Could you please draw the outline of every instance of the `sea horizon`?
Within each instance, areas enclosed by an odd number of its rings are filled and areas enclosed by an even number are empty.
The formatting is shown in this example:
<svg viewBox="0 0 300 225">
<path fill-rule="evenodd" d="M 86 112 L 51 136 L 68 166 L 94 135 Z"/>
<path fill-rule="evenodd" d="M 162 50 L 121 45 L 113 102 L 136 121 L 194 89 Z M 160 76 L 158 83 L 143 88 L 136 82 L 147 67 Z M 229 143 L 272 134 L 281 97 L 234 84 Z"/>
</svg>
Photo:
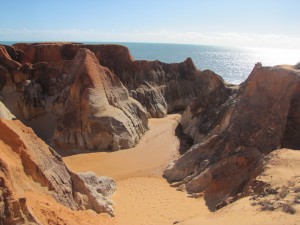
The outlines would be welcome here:
<svg viewBox="0 0 300 225">
<path fill-rule="evenodd" d="M 285 64 L 294 65 L 300 61 L 300 57 L 298 53 L 300 50 L 296 49 L 272 48 L 248 47 L 213 45 L 165 43 L 137 42 L 105 42 L 101 41 L 97 42 L 93 41 L 72 41 L 73 43 L 92 44 L 113 44 L 122 45 L 128 47 L 135 60 L 158 60 L 167 63 L 178 63 L 183 61 L 189 57 L 193 60 L 197 68 L 201 70 L 209 69 L 220 75 L 228 83 L 238 84 L 244 81 L 248 77 L 254 66 L 257 62 L 261 62 L 265 66 L 272 66 Z M 58 41 L 0 41 L 0 44 L 8 45 L 12 45 L 16 43 L 31 43 L 60 42 Z M 63 42 L 71 42 L 69 41 L 60 41 Z"/>
</svg>

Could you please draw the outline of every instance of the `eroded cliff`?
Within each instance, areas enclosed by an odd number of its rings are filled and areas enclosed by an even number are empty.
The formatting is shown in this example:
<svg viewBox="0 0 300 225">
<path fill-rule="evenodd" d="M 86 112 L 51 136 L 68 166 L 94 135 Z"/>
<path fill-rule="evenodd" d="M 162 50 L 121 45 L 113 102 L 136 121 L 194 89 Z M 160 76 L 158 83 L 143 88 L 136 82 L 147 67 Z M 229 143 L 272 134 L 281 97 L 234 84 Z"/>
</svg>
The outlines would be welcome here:
<svg viewBox="0 0 300 225">
<path fill-rule="evenodd" d="M 248 79 L 238 87 L 231 87 L 231 91 L 223 91 L 219 88 L 214 90 L 209 88 L 196 98 L 183 114 L 182 125 L 185 133 L 191 136 L 194 140 L 194 145 L 176 161 L 167 168 L 164 175 L 170 182 L 177 182 L 174 186 L 180 186 L 191 193 L 198 193 L 203 192 L 212 209 L 229 198 L 233 199 L 251 193 L 251 183 L 260 171 L 263 157 L 275 149 L 286 147 L 300 150 L 299 137 L 299 99 L 300 72 L 290 67 L 263 67 L 258 63 L 254 68 Z"/>
<path fill-rule="evenodd" d="M 99 150 L 117 150 L 123 148 L 129 148 L 135 145 L 147 129 L 147 116 L 146 112 L 139 102 L 130 97 L 128 91 L 123 85 L 117 76 L 107 68 L 100 65 L 94 53 L 80 45 L 76 49 L 71 58 L 61 54 L 68 45 L 56 43 L 54 44 L 28 45 L 24 44 L 17 45 L 20 49 L 8 46 L 2 46 L 0 61 L 1 67 L 0 75 L 1 79 L 1 95 L 6 106 L 20 119 L 35 130 L 37 134 L 49 143 L 63 148 Z M 13 60 L 20 60 L 20 63 Z"/>
<path fill-rule="evenodd" d="M 0 119 L 0 209 L 0 224 L 43 224 L 39 215 L 41 214 L 45 216 L 49 223 L 59 215 L 59 211 L 51 215 L 46 214 L 44 206 L 36 208 L 33 198 L 50 198 L 55 199 L 57 205 L 63 205 L 73 210 L 88 209 L 94 210 L 98 213 L 108 213 L 113 215 L 112 203 L 109 199 L 110 195 L 115 191 L 115 183 L 111 178 L 99 177 L 92 173 L 76 174 L 69 170 L 64 163 L 59 155 L 36 136 L 34 132 L 17 120 L 8 120 L 11 118 L 8 117 Z"/>
<path fill-rule="evenodd" d="M 53 62 L 57 63 L 66 60 L 72 60 L 75 56 L 80 48 L 86 48 L 93 52 L 101 65 L 108 68 L 112 73 L 116 74 L 132 96 L 144 105 L 151 117 L 164 117 L 167 113 L 178 110 L 183 110 L 200 91 L 199 87 L 202 83 L 201 77 L 206 75 L 200 75 L 200 72 L 195 66 L 191 58 L 187 58 L 183 63 L 175 63 L 169 64 L 157 61 L 134 60 L 128 48 L 118 45 L 91 45 L 76 43 L 38 43 L 32 44 L 20 43 L 13 46 L 18 53 L 18 61 L 23 65 L 27 63 L 34 64 L 40 62 Z"/>
</svg>

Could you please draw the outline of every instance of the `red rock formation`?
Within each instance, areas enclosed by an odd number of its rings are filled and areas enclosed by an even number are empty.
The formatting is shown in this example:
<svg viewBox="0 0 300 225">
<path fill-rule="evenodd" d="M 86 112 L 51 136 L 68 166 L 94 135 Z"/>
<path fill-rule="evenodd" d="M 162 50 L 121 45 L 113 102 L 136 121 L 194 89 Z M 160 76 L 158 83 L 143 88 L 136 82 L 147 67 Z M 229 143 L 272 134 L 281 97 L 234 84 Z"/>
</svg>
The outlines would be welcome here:
<svg viewBox="0 0 300 225">
<path fill-rule="evenodd" d="M 2 46 L 3 50 L 0 72 L 0 90 L 4 103 L 12 112 L 18 118 L 31 127 L 45 140 L 49 143 L 53 141 L 64 147 L 87 149 L 112 149 L 127 148 L 135 145 L 147 128 L 147 119 L 143 110 L 131 97 L 140 102 L 148 112 L 148 117 L 164 117 L 169 111 L 182 110 L 210 83 L 210 79 L 220 80 L 225 89 L 222 79 L 217 75 L 210 71 L 199 72 L 190 58 L 181 63 L 168 64 L 157 61 L 135 61 L 126 47 L 115 45 L 85 45 L 77 43 L 40 43 L 30 44 L 22 43 L 9 47 Z M 84 58 L 81 48 L 90 49 Z M 98 116 L 106 112 L 112 113 L 110 117 Z M 41 127 L 41 123 L 47 123 L 47 130 Z M 100 105 L 95 108 L 96 100 Z M 14 62 L 10 66 L 9 62 Z"/>
<path fill-rule="evenodd" d="M 102 185 L 100 189 L 96 181 L 103 179 L 99 178 L 92 174 L 77 174 L 70 171 L 63 162 L 61 158 L 48 146 L 43 141 L 37 137 L 31 129 L 25 126 L 19 121 L 11 121 L 4 119 L 0 119 L 0 211 L 0 220 L 1 224 L 40 224 L 39 219 L 32 209 L 33 203 L 30 196 L 37 195 L 52 197 L 59 203 L 64 205 L 74 210 L 83 209 L 92 209 L 99 213 L 104 212 L 113 214 L 111 203 L 107 197 L 115 188 L 112 180 L 108 180 L 108 178 L 103 178 L 104 184 L 101 180 Z M 94 180 L 93 184 L 88 180 Z"/>
<path fill-rule="evenodd" d="M 71 66 L 72 70 L 70 73 L 74 80 L 70 87 L 69 94 L 64 104 L 63 110 L 61 115 L 58 119 L 58 123 L 55 135 L 55 140 L 61 145 L 65 145 L 77 146 L 83 149 L 108 149 L 117 150 L 121 148 L 128 148 L 134 146 L 144 133 L 147 126 L 147 117 L 140 104 L 136 101 L 130 98 L 128 92 L 124 87 L 117 77 L 106 68 L 99 65 L 97 60 L 93 53 L 86 49 L 80 49 L 73 61 Z"/>
<path fill-rule="evenodd" d="M 262 67 L 261 64 L 257 64 L 247 80 L 241 86 L 228 91 L 220 89 L 217 82 L 213 85 L 208 87 L 187 109 L 182 119 L 182 125 L 185 132 L 194 138 L 194 146 L 166 169 L 165 176 L 170 182 L 179 182 L 178 185 L 184 185 L 189 193 L 205 192 L 205 197 L 210 203 L 212 208 L 229 197 L 234 197 L 246 190 L 248 185 L 258 172 L 263 155 L 267 154 L 276 149 L 287 147 L 300 150 L 299 134 L 300 127 L 298 103 L 300 99 L 299 95 L 300 75 L 299 71 L 282 67 Z"/>
<path fill-rule="evenodd" d="M 190 58 L 181 63 L 168 64 L 157 61 L 145 61 L 143 60 L 135 61 L 127 48 L 119 45 L 88 45 L 76 43 L 44 43 L 26 44 L 15 44 L 14 47 L 23 51 L 19 61 L 23 64 L 26 63 L 49 62 L 61 62 L 61 60 L 72 60 L 80 48 L 87 48 L 93 52 L 101 65 L 106 67 L 116 74 L 132 96 L 144 105 L 151 117 L 164 117 L 169 112 L 179 110 L 183 110 L 197 94 L 199 90 L 198 86 L 202 84 L 200 72 L 196 68 L 193 62 Z"/>
<path fill-rule="evenodd" d="M 19 118 L 34 129 L 41 137 L 49 143 L 53 141 L 64 148 L 114 150 L 131 147 L 135 145 L 147 129 L 147 116 L 141 105 L 129 96 L 128 92 L 116 75 L 106 68 L 101 66 L 92 51 L 77 48 L 72 57 L 72 61 L 63 59 L 68 58 L 71 53 L 70 47 L 77 47 L 77 44 L 46 43 L 42 44 L 18 44 L 19 59 L 22 65 L 12 60 L 7 52 L 3 51 L 3 59 L 0 63 L 4 66 L 2 73 L 0 70 L 0 77 L 4 77 L 2 84 L 3 103 Z M 7 67 L 9 61 L 15 62 L 14 66 Z M 111 54 L 106 51 L 106 55 Z"/>
</svg>

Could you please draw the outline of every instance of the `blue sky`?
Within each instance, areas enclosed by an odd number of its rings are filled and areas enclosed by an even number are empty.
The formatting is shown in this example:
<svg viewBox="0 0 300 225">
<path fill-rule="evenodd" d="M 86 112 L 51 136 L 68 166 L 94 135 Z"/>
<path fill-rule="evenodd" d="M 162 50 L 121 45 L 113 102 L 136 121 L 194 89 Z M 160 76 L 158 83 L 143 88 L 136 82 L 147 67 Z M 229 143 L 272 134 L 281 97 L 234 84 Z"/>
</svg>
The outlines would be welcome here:
<svg viewBox="0 0 300 225">
<path fill-rule="evenodd" d="M 38 0 L 0 0 L 1 9 L 0 20 L 0 41 L 98 41 L 121 42 L 148 42 L 171 43 L 205 44 L 235 46 L 294 48 L 300 49 L 300 0 L 187 0 L 153 0 L 149 1 L 127 0 L 50 0 L 46 1 Z"/>
</svg>

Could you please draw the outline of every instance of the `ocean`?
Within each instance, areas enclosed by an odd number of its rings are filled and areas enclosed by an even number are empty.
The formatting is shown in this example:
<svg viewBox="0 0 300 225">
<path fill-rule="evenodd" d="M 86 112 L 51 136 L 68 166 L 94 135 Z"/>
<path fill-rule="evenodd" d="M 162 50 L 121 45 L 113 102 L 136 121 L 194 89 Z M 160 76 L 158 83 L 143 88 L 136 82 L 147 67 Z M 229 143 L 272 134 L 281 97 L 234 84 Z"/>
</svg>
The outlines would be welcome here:
<svg viewBox="0 0 300 225">
<path fill-rule="evenodd" d="M 242 82 L 247 78 L 255 64 L 255 63 L 260 62 L 265 66 L 273 66 L 283 64 L 289 64 L 294 65 L 300 61 L 300 49 L 296 50 L 290 49 L 245 48 L 214 46 L 200 45 L 178 44 L 142 43 L 129 43 L 123 42 L 121 43 L 111 43 L 114 44 L 120 44 L 126 46 L 130 49 L 131 53 L 136 60 L 158 60 L 163 62 L 172 63 L 184 61 L 187 57 L 191 57 L 198 69 L 202 70 L 209 69 L 222 76 L 225 81 L 231 83 L 238 84 Z M 88 44 L 106 44 L 102 42 L 82 42 Z M 0 43 L 10 45 L 15 42 L 0 42 Z"/>
</svg>

